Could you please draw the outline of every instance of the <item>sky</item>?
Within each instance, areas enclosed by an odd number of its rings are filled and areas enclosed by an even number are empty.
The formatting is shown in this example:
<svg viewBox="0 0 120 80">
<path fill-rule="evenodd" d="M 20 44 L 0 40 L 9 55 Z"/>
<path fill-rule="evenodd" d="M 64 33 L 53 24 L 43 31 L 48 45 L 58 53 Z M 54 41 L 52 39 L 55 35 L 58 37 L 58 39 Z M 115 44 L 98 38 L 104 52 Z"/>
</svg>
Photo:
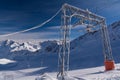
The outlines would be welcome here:
<svg viewBox="0 0 120 80">
<path fill-rule="evenodd" d="M 40 24 L 48 19 L 54 15 L 61 7 L 64 3 L 67 3 L 80 8 L 83 9 L 87 9 L 92 12 L 102 16 L 106 18 L 107 25 L 108 25 L 116 21 L 120 20 L 119 15 L 120 17 L 120 0 L 0 0 L 0 35 L 9 34 L 7 33 L 12 33 L 18 31 L 19 31 L 30 28 L 39 24 Z M 34 30 L 32 30 L 28 32 L 14 35 L 5 37 L 2 37 L 0 36 L 0 39 L 35 39 L 46 40 L 50 40 L 59 39 L 60 33 L 59 35 L 59 30 L 61 22 L 60 16 L 62 15 L 60 14 L 53 19 L 53 20 L 42 27 Z M 72 35 L 71 33 L 72 38 L 76 38 L 76 37 L 80 36 L 81 33 L 77 30 L 79 29 L 75 29 L 74 31 L 73 29 Z"/>
</svg>

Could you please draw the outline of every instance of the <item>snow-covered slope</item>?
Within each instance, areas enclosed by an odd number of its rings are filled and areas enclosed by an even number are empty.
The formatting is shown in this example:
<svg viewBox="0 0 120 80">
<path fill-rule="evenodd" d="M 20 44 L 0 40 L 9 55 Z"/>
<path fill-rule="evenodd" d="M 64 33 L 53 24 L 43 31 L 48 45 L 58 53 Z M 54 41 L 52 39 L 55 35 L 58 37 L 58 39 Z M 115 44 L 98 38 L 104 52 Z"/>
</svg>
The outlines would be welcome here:
<svg viewBox="0 0 120 80">
<path fill-rule="evenodd" d="M 46 56 L 51 56 L 50 53 L 56 53 L 58 46 L 56 41 L 51 41 L 39 42 L 35 43 L 31 42 L 19 42 L 11 40 L 7 40 L 3 41 L 0 41 L 0 59 L 4 59 L 5 58 L 9 60 L 13 60 L 17 62 L 3 65 L 0 64 L 0 70 L 5 69 L 18 69 L 25 68 L 34 67 L 38 67 L 43 66 L 44 63 L 44 66 L 48 66 L 50 63 L 48 65 L 48 63 L 47 59 L 48 60 L 51 62 L 52 60 L 51 58 L 53 57 L 49 57 L 49 59 L 46 58 L 48 57 Z M 56 58 L 55 56 L 53 59 Z"/>
<path fill-rule="evenodd" d="M 0 41 L 0 51 L 3 52 L 1 51 L 5 52 L 2 54 L 1 52 L 1 56 L 4 56 L 2 55 L 6 53 L 7 54 L 8 54 L 12 52 L 20 51 L 25 50 L 26 50 L 30 52 L 34 52 L 40 49 L 40 46 L 33 43 L 33 44 L 28 42 L 20 43 L 16 42 L 12 40 L 7 40 L 3 41 Z"/>
<path fill-rule="evenodd" d="M 36 67 L 41 67 L 39 66 L 48 67 L 45 69 L 41 71 L 43 72 L 47 70 L 48 71 L 53 71 L 57 69 L 57 62 L 58 54 L 57 56 L 58 50 L 58 45 L 56 41 L 48 41 L 35 43 L 29 42 L 25 42 L 21 43 L 11 40 L 7 40 L 3 41 L 0 41 L 0 58 L 5 58 L 10 59 L 16 61 L 15 65 L 8 68 L 17 69 L 25 68 Z M 100 66 L 104 65 L 104 58 L 102 48 L 102 42 L 101 38 L 100 31 L 94 31 L 96 32 L 88 33 L 75 39 L 71 41 L 71 46 L 70 63 L 70 69 L 77 69 L 93 67 Z M 119 50 L 120 48 L 120 21 L 118 21 L 109 26 L 109 29 L 111 42 L 113 53 L 114 58 L 115 62 L 120 62 Z"/>
<path fill-rule="evenodd" d="M 120 80 L 120 64 L 117 64 L 117 69 L 115 70 L 105 72 L 107 71 L 104 71 L 104 67 L 103 66 L 99 67 L 88 68 L 86 69 L 72 70 L 68 72 L 68 76 L 66 76 L 67 79 L 65 80 Z M 36 72 L 37 72 L 45 68 L 46 67 L 41 67 L 43 68 L 38 68 L 24 69 L 20 70 L 8 71 L 1 71 L 0 74 L 0 80 L 6 80 L 4 79 L 10 80 L 59 80 L 57 79 L 56 79 L 57 73 L 58 72 L 49 72 L 41 74 L 40 73 L 40 72 L 36 74 Z M 68 79 L 69 78 L 71 79 Z"/>
<path fill-rule="evenodd" d="M 55 41 L 46 41 L 41 43 L 41 42 L 36 43 L 28 42 L 24 42 L 22 43 L 11 40 L 7 40 L 3 41 L 0 41 L 0 54 L 1 52 L 0 57 L 9 57 L 9 56 L 14 54 L 17 53 L 19 54 L 17 55 L 23 55 L 23 53 L 29 53 L 27 54 L 31 53 L 35 53 L 40 51 L 41 52 L 54 52 L 56 50 L 57 46 L 57 42 Z"/>
<path fill-rule="evenodd" d="M 3 58 L 4 59 L 0 59 L 0 64 L 5 65 L 5 64 L 14 63 L 16 61 L 10 60 Z"/>
<path fill-rule="evenodd" d="M 103 52 L 102 48 L 103 48 L 102 42 L 101 33 L 100 31 L 96 31 L 94 32 L 88 33 L 84 35 L 77 38 L 71 42 L 71 56 L 70 58 L 72 63 L 70 64 L 72 64 L 71 68 L 84 68 L 93 67 L 100 66 L 104 65 L 104 59 Z M 117 22 L 116 22 L 112 24 L 108 27 L 109 33 L 112 49 L 114 59 L 116 63 L 120 62 L 120 52 L 119 54 L 120 46 L 120 21 L 119 21 Z"/>
</svg>

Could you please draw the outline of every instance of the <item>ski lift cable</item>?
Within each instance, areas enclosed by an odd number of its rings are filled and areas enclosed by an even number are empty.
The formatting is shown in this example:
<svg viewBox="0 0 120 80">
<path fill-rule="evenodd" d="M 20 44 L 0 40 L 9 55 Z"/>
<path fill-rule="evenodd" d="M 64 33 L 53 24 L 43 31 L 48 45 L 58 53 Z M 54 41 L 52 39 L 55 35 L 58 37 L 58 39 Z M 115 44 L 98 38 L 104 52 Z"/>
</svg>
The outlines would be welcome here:
<svg viewBox="0 0 120 80">
<path fill-rule="evenodd" d="M 59 14 L 62 8 L 60 8 L 52 17 L 42 23 L 31 28 L 29 28 L 25 30 L 15 32 L 7 34 L 1 35 L 0 36 L 1 37 L 5 37 L 15 35 L 21 33 L 27 32 L 38 28 L 43 27 L 43 25 L 44 25 L 49 22 Z"/>
</svg>

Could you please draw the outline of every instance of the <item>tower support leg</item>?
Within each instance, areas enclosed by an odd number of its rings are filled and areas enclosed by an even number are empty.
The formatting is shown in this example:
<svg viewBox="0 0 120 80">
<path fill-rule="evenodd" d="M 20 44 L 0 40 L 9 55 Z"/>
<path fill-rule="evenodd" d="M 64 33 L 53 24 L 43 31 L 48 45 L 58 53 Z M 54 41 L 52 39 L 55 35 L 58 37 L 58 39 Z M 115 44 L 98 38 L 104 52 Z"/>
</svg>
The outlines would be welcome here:
<svg viewBox="0 0 120 80">
<path fill-rule="evenodd" d="M 102 26 L 102 32 L 103 46 L 103 50 L 105 61 L 104 60 L 105 69 L 106 71 L 113 70 L 115 67 L 114 59 L 113 59 L 111 46 L 110 41 L 110 40 L 107 28 L 105 20 L 104 19 Z"/>
<path fill-rule="evenodd" d="M 105 60 L 104 62 L 105 66 L 105 70 L 107 71 L 115 69 L 114 60 L 110 60 L 109 62 L 109 60 Z"/>
</svg>

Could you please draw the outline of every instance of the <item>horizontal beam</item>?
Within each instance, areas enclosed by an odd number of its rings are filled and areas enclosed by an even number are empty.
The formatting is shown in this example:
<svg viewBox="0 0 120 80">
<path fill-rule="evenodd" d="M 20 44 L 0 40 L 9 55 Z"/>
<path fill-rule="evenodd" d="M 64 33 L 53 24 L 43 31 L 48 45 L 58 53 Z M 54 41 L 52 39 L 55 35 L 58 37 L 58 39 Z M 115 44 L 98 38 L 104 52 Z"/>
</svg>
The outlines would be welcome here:
<svg viewBox="0 0 120 80">
<path fill-rule="evenodd" d="M 104 21 L 106 19 L 104 17 L 97 15 L 87 10 L 84 10 L 73 6 L 68 4 L 64 4 L 62 7 L 63 11 L 65 8 L 66 10 L 69 9 L 72 11 L 77 13 L 78 14 L 83 16 L 89 19 L 89 18 L 93 18 L 93 21 L 95 19 L 100 22 Z"/>
</svg>

